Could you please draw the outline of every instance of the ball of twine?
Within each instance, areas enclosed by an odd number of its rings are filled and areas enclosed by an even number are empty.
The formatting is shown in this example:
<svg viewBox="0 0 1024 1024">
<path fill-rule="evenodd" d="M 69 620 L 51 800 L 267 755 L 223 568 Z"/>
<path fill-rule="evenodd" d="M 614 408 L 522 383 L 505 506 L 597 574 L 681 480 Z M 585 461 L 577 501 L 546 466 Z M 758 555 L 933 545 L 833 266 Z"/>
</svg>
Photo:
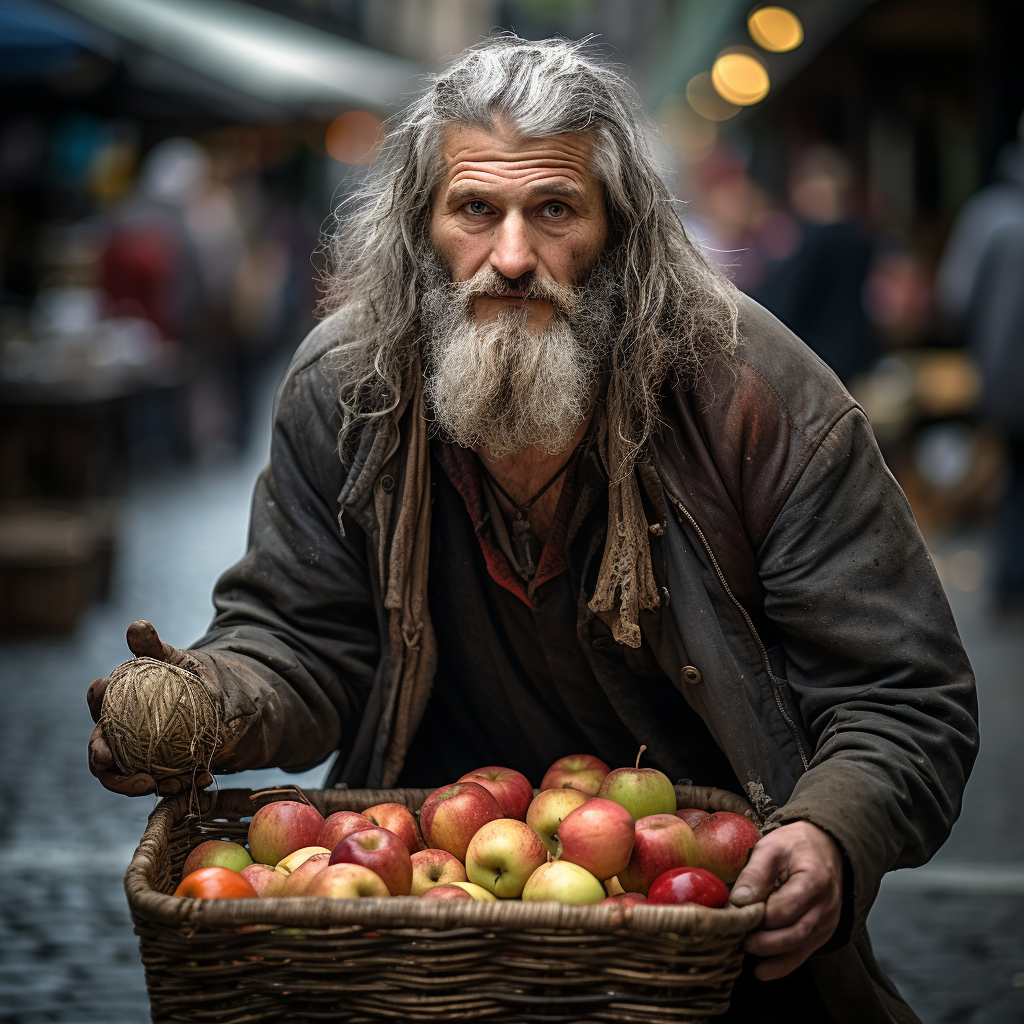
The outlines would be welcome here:
<svg viewBox="0 0 1024 1024">
<path fill-rule="evenodd" d="M 102 702 L 100 721 L 104 736 L 118 770 L 125 775 L 145 772 L 156 778 L 182 775 L 210 769 L 219 734 L 219 710 L 197 675 L 191 671 L 150 658 L 140 657 L 120 665 L 112 674 Z"/>
</svg>

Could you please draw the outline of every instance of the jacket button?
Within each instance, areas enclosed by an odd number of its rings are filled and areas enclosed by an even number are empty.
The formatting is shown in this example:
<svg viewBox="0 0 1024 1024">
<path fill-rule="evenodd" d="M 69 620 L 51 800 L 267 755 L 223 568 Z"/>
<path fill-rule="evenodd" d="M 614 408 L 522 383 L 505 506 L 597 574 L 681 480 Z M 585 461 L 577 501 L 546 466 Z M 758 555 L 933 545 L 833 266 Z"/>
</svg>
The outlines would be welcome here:
<svg viewBox="0 0 1024 1024">
<path fill-rule="evenodd" d="M 695 684 L 701 682 L 701 674 L 696 667 L 687 665 L 681 671 L 682 680 L 690 684 Z"/>
<path fill-rule="evenodd" d="M 664 607 L 668 607 L 670 602 L 671 596 L 669 590 L 665 587 L 661 587 L 658 591 L 660 597 L 661 605 Z"/>
<path fill-rule="evenodd" d="M 380 483 L 382 490 L 386 493 L 392 492 L 395 486 L 395 479 L 390 475 L 385 474 L 381 479 Z"/>
</svg>

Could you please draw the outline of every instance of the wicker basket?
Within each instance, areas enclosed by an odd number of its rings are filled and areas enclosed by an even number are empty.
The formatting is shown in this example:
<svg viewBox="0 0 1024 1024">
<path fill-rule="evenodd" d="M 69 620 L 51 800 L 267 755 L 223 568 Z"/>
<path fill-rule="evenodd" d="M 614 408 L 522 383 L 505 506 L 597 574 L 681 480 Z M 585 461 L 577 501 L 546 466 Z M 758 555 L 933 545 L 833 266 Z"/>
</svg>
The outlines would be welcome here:
<svg viewBox="0 0 1024 1024">
<path fill-rule="evenodd" d="M 256 809 L 247 789 L 203 795 L 202 817 L 189 813 L 185 797 L 167 798 L 157 806 L 126 874 L 125 885 L 145 968 L 153 1020 L 246 1024 L 269 1021 L 396 1021 L 698 1022 L 725 1012 L 742 961 L 741 938 L 761 921 L 765 905 L 713 910 L 699 906 L 579 906 L 458 900 L 285 898 L 212 901 L 171 897 L 188 851 L 204 839 L 223 838 L 245 843 L 248 818 Z M 430 790 L 324 790 L 305 794 L 323 814 L 396 801 L 417 810 Z M 699 787 L 676 787 L 680 805 L 746 812 L 750 804 L 732 793 Z"/>
</svg>

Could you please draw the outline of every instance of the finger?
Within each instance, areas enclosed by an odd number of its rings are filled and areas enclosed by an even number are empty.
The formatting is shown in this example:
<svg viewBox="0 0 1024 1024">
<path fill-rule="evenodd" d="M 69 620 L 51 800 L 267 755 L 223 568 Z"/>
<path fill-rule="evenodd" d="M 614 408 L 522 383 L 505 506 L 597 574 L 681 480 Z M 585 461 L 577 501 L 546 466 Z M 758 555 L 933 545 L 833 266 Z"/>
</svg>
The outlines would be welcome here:
<svg viewBox="0 0 1024 1024">
<path fill-rule="evenodd" d="M 787 954 L 801 949 L 806 945 L 812 950 L 825 942 L 831 933 L 826 924 L 826 915 L 814 908 L 794 924 L 786 928 L 774 929 L 759 929 L 749 935 L 744 942 L 745 951 L 757 956 L 766 957 Z"/>
<path fill-rule="evenodd" d="M 161 640 L 155 628 L 151 623 L 141 618 L 130 624 L 126 632 L 126 638 L 129 649 L 138 657 L 147 657 L 175 665 L 181 665 L 186 659 L 182 652 Z"/>
<path fill-rule="evenodd" d="M 830 906 L 835 901 L 830 898 L 831 881 L 826 872 L 807 869 L 797 871 L 789 877 L 783 885 L 768 898 L 763 927 L 771 930 L 784 928 L 795 924 L 813 907 L 820 905 Z"/>
<path fill-rule="evenodd" d="M 761 961 L 754 969 L 755 977 L 762 981 L 772 981 L 786 976 L 804 963 L 812 953 L 813 949 L 792 952 L 788 954 L 777 956 Z"/>
<path fill-rule="evenodd" d="M 90 771 L 96 776 L 99 772 L 110 770 L 114 763 L 113 757 L 104 737 L 101 727 L 97 725 L 94 729 L 88 742 L 88 754 Z"/>
<path fill-rule="evenodd" d="M 103 677 L 94 680 L 90 685 L 87 692 L 87 701 L 91 716 L 94 722 L 98 722 L 101 713 L 103 697 L 109 683 L 109 678 Z"/>
<path fill-rule="evenodd" d="M 730 895 L 730 903 L 741 906 L 766 899 L 773 890 L 776 880 L 788 860 L 788 849 L 783 845 L 770 842 L 766 838 L 753 847 L 747 864 L 740 873 L 736 880 Z"/>
</svg>

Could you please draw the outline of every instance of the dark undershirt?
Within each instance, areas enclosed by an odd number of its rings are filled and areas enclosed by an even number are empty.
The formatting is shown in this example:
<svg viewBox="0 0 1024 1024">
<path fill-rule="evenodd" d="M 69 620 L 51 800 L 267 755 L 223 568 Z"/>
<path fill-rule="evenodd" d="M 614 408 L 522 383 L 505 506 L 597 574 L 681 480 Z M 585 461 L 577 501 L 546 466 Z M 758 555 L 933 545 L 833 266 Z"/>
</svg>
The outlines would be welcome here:
<svg viewBox="0 0 1024 1024">
<path fill-rule="evenodd" d="M 661 617 L 652 615 L 639 652 L 623 652 L 605 636 L 603 646 L 580 634 L 581 587 L 566 565 L 563 552 L 587 547 L 587 531 L 602 530 L 607 520 L 606 485 L 594 488 L 598 501 L 573 534 L 570 522 L 587 493 L 584 481 L 598 463 L 594 452 L 581 457 L 592 462 L 569 471 L 530 594 L 494 541 L 476 467 L 469 453 L 436 443 L 432 447 L 433 502 L 428 602 L 438 645 L 438 665 L 428 706 L 405 759 L 400 786 L 438 786 L 486 764 L 508 765 L 524 773 L 536 786 L 551 763 L 568 753 L 594 753 L 613 767 L 633 764 L 641 742 L 650 748 L 642 764 L 664 770 L 674 781 L 684 779 L 739 791 L 734 774 L 704 725 L 659 664 Z"/>
</svg>

